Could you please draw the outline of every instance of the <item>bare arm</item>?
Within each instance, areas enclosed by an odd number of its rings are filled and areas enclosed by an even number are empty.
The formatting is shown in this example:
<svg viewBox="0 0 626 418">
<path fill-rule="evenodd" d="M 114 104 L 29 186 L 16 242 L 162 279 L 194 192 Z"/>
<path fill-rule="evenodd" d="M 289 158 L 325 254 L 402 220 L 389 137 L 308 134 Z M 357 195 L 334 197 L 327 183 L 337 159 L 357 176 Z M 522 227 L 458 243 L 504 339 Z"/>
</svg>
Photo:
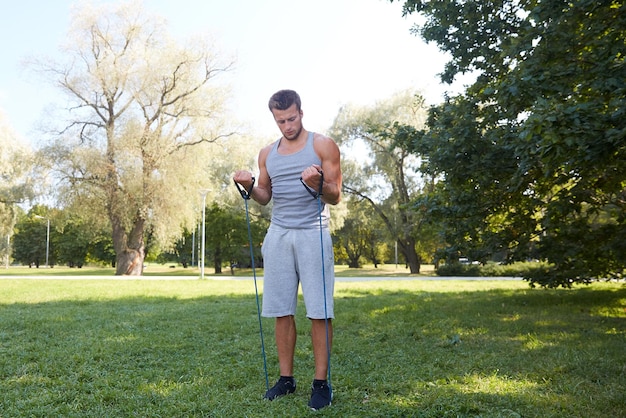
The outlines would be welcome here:
<svg viewBox="0 0 626 418">
<path fill-rule="evenodd" d="M 250 197 L 261 205 L 266 205 L 270 201 L 272 196 L 271 183 L 266 166 L 266 160 L 271 148 L 271 145 L 264 148 L 260 151 L 258 159 L 259 171 L 259 176 L 255 185 L 253 185 L 252 175 L 249 171 L 241 170 L 237 171 L 233 177 L 234 181 L 238 183 L 248 191 L 252 186 Z"/>
<path fill-rule="evenodd" d="M 323 171 L 322 199 L 325 203 L 333 205 L 337 204 L 341 199 L 342 177 L 340 162 L 340 154 L 339 147 L 332 139 L 322 135 L 316 134 L 314 144 L 314 148 L 321 161 L 321 166 L 313 165 L 304 170 L 302 174 L 303 181 L 312 189 L 318 191 L 322 177 L 319 171 Z"/>
</svg>

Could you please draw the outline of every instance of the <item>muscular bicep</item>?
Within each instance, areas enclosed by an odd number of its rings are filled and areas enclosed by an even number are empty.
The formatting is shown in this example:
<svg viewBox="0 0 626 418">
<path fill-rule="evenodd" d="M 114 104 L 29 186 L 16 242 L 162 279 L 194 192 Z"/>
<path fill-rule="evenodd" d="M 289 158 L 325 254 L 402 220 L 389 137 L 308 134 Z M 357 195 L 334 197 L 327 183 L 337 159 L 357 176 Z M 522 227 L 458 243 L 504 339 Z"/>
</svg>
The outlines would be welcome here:
<svg viewBox="0 0 626 418">
<path fill-rule="evenodd" d="M 271 186 L 271 182 L 266 166 L 266 161 L 269 149 L 265 148 L 259 154 L 258 161 L 259 171 L 259 175 L 257 180 L 256 191 L 252 196 L 254 200 L 263 205 L 266 205 L 271 199 L 272 195 Z"/>
<path fill-rule="evenodd" d="M 324 179 L 323 200 L 329 204 L 338 204 L 341 198 L 342 176 L 340 161 L 340 150 L 336 143 L 330 138 L 324 137 L 322 141 L 319 142 L 319 146 L 317 150 L 319 156 L 322 162 L 322 170 L 324 174 Z"/>
</svg>

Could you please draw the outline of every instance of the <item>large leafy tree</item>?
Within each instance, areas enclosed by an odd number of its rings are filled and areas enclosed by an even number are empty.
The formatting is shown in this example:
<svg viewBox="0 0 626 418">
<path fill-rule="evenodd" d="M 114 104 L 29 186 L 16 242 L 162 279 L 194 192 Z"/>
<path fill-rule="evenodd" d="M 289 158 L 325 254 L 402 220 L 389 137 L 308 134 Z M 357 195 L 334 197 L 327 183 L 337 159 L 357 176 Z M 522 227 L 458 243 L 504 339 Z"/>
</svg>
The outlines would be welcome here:
<svg viewBox="0 0 626 418">
<path fill-rule="evenodd" d="M 206 250 L 209 259 L 213 261 L 214 270 L 218 274 L 222 272 L 222 267 L 226 262 L 232 269 L 235 265 L 246 266 L 251 266 L 250 242 L 246 222 L 245 214 L 233 208 L 221 207 L 217 203 L 213 203 L 206 213 L 207 218 L 206 225 Z M 255 258 L 255 266 L 262 266 L 262 259 L 260 249 L 267 223 L 260 219 L 256 219 L 250 223 L 250 232 L 252 236 L 253 253 Z"/>
<path fill-rule="evenodd" d="M 70 267 L 76 267 L 80 268 L 86 263 L 92 243 L 96 239 L 95 232 L 90 225 L 86 223 L 84 219 L 80 218 L 74 214 L 68 214 L 65 212 L 62 220 L 59 215 L 57 222 L 61 224 L 55 227 L 56 234 L 54 235 L 53 244 L 57 257 L 58 264 L 65 264 Z"/>
<path fill-rule="evenodd" d="M 25 214 L 18 219 L 15 225 L 15 234 L 13 237 L 13 244 L 12 253 L 14 260 L 20 263 L 38 268 L 47 261 L 49 266 L 55 265 L 57 260 L 55 244 L 57 241 L 57 232 L 55 226 L 56 211 L 41 205 L 35 205 Z"/>
<path fill-rule="evenodd" d="M 415 142 L 419 151 L 428 150 L 430 156 L 428 168 L 433 174 L 446 176 L 436 209 L 447 221 L 447 242 L 487 256 L 498 251 L 510 260 L 534 257 L 549 260 L 551 268 L 528 279 L 533 283 L 549 286 L 568 286 L 573 282 L 587 282 L 595 278 L 622 277 L 626 263 L 626 156 L 626 7 L 621 0 L 581 1 L 543 0 L 429 1 L 405 0 L 404 14 L 420 13 L 427 20 L 414 30 L 427 41 L 434 42 L 451 57 L 442 74 L 442 81 L 451 82 L 458 74 L 473 72 L 477 79 L 462 95 L 451 97 L 431 112 L 429 122 L 430 132 L 424 140 Z"/>
<path fill-rule="evenodd" d="M 423 98 L 415 92 L 407 91 L 397 94 L 372 106 L 356 106 L 348 105 L 341 109 L 331 129 L 331 134 L 343 148 L 344 162 L 344 191 L 369 204 L 374 214 L 381 219 L 394 241 L 396 241 L 412 273 L 419 273 L 422 260 L 417 251 L 418 241 L 429 238 L 419 233 L 425 219 L 420 212 L 411 207 L 411 202 L 430 188 L 433 178 L 419 174 L 419 156 L 415 156 L 406 145 L 407 132 L 416 133 L 425 127 L 427 112 Z"/>
<path fill-rule="evenodd" d="M 344 221 L 342 228 L 335 232 L 335 245 L 340 248 L 339 254 L 344 254 L 349 268 L 361 268 L 366 253 L 368 244 L 368 235 L 371 231 L 366 224 L 368 220 L 367 215 L 363 209 L 365 205 L 359 200 L 355 199 L 351 199 L 348 203 L 349 216 Z"/>
<path fill-rule="evenodd" d="M 366 259 L 372 262 L 375 268 L 384 261 L 385 253 L 389 239 L 389 234 L 379 216 L 372 216 L 370 203 L 355 197 L 350 197 L 347 201 L 348 214 L 344 220 L 341 228 L 333 233 L 333 239 L 337 254 L 346 261 L 350 268 L 360 268 Z"/>
<path fill-rule="evenodd" d="M 10 240 L 17 218 L 16 204 L 25 202 L 34 197 L 34 183 L 32 174 L 33 158 L 31 150 L 21 143 L 17 135 L 9 124 L 1 110 L 0 111 L 0 258 L 8 264 L 10 249 Z"/>
<path fill-rule="evenodd" d="M 35 205 L 29 209 L 28 213 L 22 213 L 18 214 L 14 231 L 12 252 L 14 260 L 26 265 L 40 266 L 45 260 L 47 251 L 48 259 L 50 265 L 64 264 L 70 267 L 81 267 L 86 263 L 114 264 L 115 254 L 112 252 L 110 234 L 98 228 L 91 218 L 83 218 L 78 216 L 78 211 L 71 207 L 63 209 L 52 209 L 42 205 Z M 48 235 L 48 220 L 50 225 Z"/>
<path fill-rule="evenodd" d="M 138 275 L 142 273 L 147 231 L 157 243 L 170 243 L 181 234 L 181 225 L 190 225 L 195 218 L 197 190 L 207 186 L 206 168 L 210 159 L 210 143 L 230 134 L 222 119 L 226 94 L 216 78 L 230 67 L 231 63 L 220 58 L 208 43 L 202 39 L 188 40 L 184 45 L 168 37 L 163 19 L 147 14 L 137 2 L 97 7 L 89 3 L 76 10 L 65 53 L 68 59 L 65 63 L 41 62 L 37 66 L 49 75 L 71 101 L 66 114 L 68 122 L 55 143 L 43 151 L 54 161 L 64 202 L 106 217 L 112 231 L 112 239 L 117 259 L 116 274 Z"/>
</svg>

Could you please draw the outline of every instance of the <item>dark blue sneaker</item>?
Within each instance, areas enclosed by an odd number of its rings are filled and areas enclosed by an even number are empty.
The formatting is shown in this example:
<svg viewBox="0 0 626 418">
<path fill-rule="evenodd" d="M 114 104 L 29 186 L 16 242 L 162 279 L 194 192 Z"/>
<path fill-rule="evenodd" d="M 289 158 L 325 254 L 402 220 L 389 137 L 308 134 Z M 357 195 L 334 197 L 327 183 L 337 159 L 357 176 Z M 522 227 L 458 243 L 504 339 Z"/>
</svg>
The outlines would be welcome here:
<svg viewBox="0 0 626 418">
<path fill-rule="evenodd" d="M 285 395 L 287 395 L 295 392 L 296 388 L 296 382 L 294 378 L 289 378 L 281 377 L 274 386 L 265 393 L 264 399 L 270 400 L 270 401 Z"/>
<path fill-rule="evenodd" d="M 332 390 L 330 386 L 327 382 L 323 382 L 319 383 L 315 382 L 313 383 L 311 397 L 308 406 L 314 410 L 318 410 L 331 405 L 332 397 L 333 397 Z"/>
</svg>

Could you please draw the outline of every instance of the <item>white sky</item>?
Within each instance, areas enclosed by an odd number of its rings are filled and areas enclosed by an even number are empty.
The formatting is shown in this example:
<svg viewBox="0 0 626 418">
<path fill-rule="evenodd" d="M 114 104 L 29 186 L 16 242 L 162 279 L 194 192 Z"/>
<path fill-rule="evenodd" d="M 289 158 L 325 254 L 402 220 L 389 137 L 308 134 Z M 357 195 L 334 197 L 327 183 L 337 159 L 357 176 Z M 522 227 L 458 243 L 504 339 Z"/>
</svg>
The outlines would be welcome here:
<svg viewBox="0 0 626 418">
<path fill-rule="evenodd" d="M 273 137 L 279 134 L 267 107 L 269 96 L 279 89 L 288 88 L 298 91 L 303 101 L 304 123 L 307 129 L 323 132 L 330 126 L 340 107 L 347 103 L 369 104 L 388 97 L 400 90 L 415 88 L 422 90 L 429 104 L 440 101 L 444 91 L 451 87 L 440 85 L 436 74 L 442 71 L 446 59 L 434 45 L 427 45 L 419 38 L 408 31 L 417 17 L 402 18 L 401 3 L 382 0 L 144 0 L 145 9 L 167 18 L 172 33 L 181 39 L 191 34 L 208 31 L 216 36 L 218 44 L 223 51 L 236 57 L 236 67 L 231 76 L 233 83 L 233 96 L 231 102 L 238 118 L 248 123 L 253 134 Z M 20 62 L 29 55 L 54 56 L 68 29 L 71 0 L 0 0 L 0 33 L 2 57 L 0 67 L 0 110 L 13 128 L 26 142 L 37 143 L 36 125 L 48 104 L 61 100 L 60 93 L 33 74 L 25 71 Z"/>
</svg>

